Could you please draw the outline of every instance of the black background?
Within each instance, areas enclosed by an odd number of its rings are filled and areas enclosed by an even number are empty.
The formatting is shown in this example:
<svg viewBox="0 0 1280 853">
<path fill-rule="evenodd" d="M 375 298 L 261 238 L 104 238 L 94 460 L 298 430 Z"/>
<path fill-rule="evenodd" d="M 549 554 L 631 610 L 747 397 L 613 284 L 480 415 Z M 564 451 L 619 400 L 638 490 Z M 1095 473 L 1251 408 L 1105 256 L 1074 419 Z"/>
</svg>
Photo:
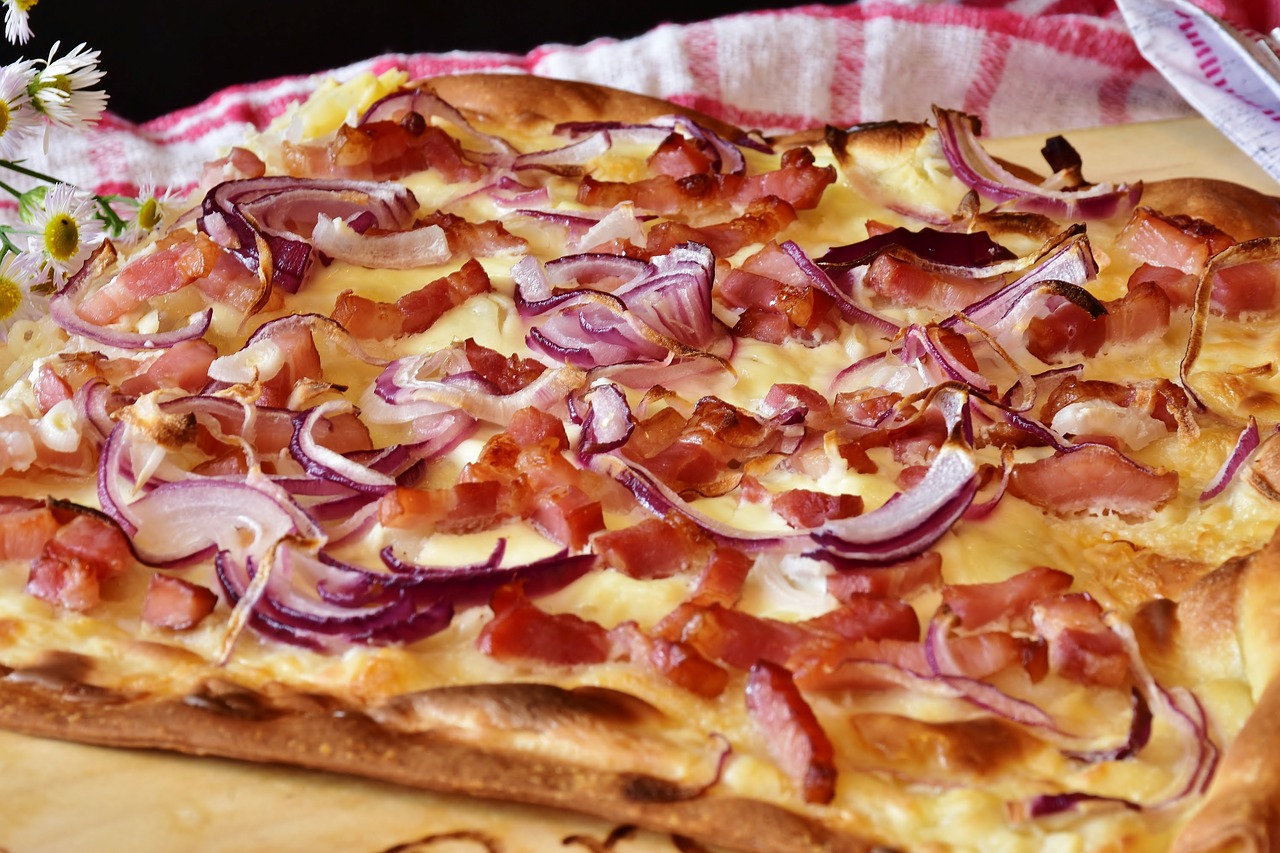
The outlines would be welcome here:
<svg viewBox="0 0 1280 853">
<path fill-rule="evenodd" d="M 481 0 L 315 0 L 305 3 L 238 0 L 129 0 L 125 2 L 74 0 L 42 0 L 30 11 L 34 38 L 24 46 L 1 45 L 3 63 L 19 58 L 45 58 L 54 41 L 61 41 L 60 55 L 82 41 L 102 52 L 100 66 L 107 74 L 101 85 L 110 95 L 109 110 L 137 123 L 197 103 L 225 86 L 287 75 L 318 72 L 388 52 L 442 52 L 450 50 L 485 50 L 521 54 L 545 43 L 583 44 L 597 37 L 625 38 L 638 35 L 662 23 L 686 23 L 751 9 L 793 7 L 800 3 L 696 0 L 570 0 L 554 3 L 498 3 Z"/>
</svg>

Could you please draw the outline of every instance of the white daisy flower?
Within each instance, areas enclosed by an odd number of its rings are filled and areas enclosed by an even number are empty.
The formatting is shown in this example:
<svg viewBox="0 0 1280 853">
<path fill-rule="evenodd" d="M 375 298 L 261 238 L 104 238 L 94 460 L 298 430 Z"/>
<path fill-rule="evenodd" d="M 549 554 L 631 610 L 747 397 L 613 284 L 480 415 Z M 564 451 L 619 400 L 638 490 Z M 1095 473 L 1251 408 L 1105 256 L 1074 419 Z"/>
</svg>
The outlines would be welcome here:
<svg viewBox="0 0 1280 853">
<path fill-rule="evenodd" d="M 43 208 L 34 212 L 31 223 L 34 234 L 29 240 L 29 252 L 38 256 L 42 273 L 50 275 L 56 288 L 60 288 L 69 274 L 76 272 L 102 238 L 105 230 L 103 222 L 95 216 L 96 204 L 94 197 L 71 185 L 59 183 L 51 187 L 45 197 Z"/>
<path fill-rule="evenodd" d="M 37 256 L 27 253 L 18 254 L 8 253 L 0 261 L 0 342 L 7 341 L 9 332 L 15 322 L 22 320 L 36 320 L 47 311 L 47 297 L 34 292 L 32 288 L 42 277 L 39 272 L 40 260 Z"/>
<path fill-rule="evenodd" d="M 171 189 L 159 195 L 153 181 L 149 178 L 143 182 L 135 199 L 130 202 L 136 206 L 136 210 L 122 238 L 126 241 L 138 240 L 158 230 L 162 232 L 179 215 Z"/>
<path fill-rule="evenodd" d="M 83 42 L 65 56 L 55 59 L 60 43 L 55 43 L 43 68 L 38 70 L 29 91 L 33 104 L 38 111 L 44 114 L 52 125 L 75 129 L 96 123 L 107 106 L 107 93 L 88 88 L 101 81 L 105 73 L 97 67 L 100 51 L 87 49 Z"/>
<path fill-rule="evenodd" d="M 0 68 L 0 159 L 12 159 L 23 142 L 35 136 L 41 123 L 40 116 L 31 103 L 27 90 L 34 77 L 34 63 L 27 60 Z"/>
<path fill-rule="evenodd" d="M 10 43 L 19 44 L 25 44 L 33 35 L 29 22 L 29 13 L 39 0 L 2 0 L 5 8 L 5 37 Z"/>
</svg>

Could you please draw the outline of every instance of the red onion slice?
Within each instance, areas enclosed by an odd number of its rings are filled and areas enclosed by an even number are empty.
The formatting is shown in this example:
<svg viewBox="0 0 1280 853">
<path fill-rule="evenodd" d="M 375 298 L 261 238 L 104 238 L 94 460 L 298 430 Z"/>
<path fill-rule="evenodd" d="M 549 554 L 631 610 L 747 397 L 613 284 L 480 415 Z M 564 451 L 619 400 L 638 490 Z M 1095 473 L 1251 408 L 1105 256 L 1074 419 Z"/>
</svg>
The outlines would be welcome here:
<svg viewBox="0 0 1280 853">
<path fill-rule="evenodd" d="M 414 269 L 441 264 L 449 260 L 452 254 L 443 229 L 438 224 L 374 235 L 359 232 L 353 229 L 343 220 L 321 213 L 310 236 L 310 242 L 315 250 L 330 258 L 371 269 Z"/>
<path fill-rule="evenodd" d="M 343 401 L 327 401 L 294 418 L 295 427 L 290 447 L 293 456 L 311 476 L 329 480 L 354 490 L 379 494 L 389 491 L 396 486 L 394 478 L 354 461 L 346 456 L 323 446 L 315 440 L 315 429 L 320 420 L 333 413 L 341 413 L 349 411 L 350 406 Z"/>
<path fill-rule="evenodd" d="M 1232 450 L 1219 470 L 1199 497 L 1200 502 L 1208 501 L 1222 492 L 1233 479 L 1243 464 L 1260 444 L 1260 434 L 1255 418 L 1250 415 L 1247 425 L 1241 432 Z"/>
<path fill-rule="evenodd" d="M 935 106 L 933 110 L 944 155 L 958 179 L 984 197 L 997 202 L 1011 202 L 1015 208 L 1064 218 L 1105 219 L 1136 205 L 1142 193 L 1142 184 L 1099 184 L 1076 190 L 1053 190 L 1019 178 L 986 152 L 977 139 L 978 121 L 975 117 L 958 111 L 943 109 Z"/>
<path fill-rule="evenodd" d="M 865 325 L 888 337 L 892 337 L 898 333 L 900 328 L 896 323 L 873 313 L 855 304 L 807 254 L 804 250 L 792 241 L 788 240 L 781 244 L 780 248 L 791 257 L 804 275 L 812 281 L 815 287 L 833 298 L 839 311 L 846 321 L 855 325 Z"/>
<path fill-rule="evenodd" d="M 49 305 L 50 316 L 56 324 L 71 335 L 77 335 L 106 346 L 137 350 L 164 349 L 183 341 L 201 338 L 211 325 L 213 310 L 209 308 L 191 315 L 185 327 L 164 332 L 142 333 L 95 324 L 83 319 L 76 310 L 77 298 L 85 287 L 105 274 L 114 266 L 118 257 L 110 241 L 104 241 L 76 274 L 71 277 L 60 291 L 50 298 Z"/>
<path fill-rule="evenodd" d="M 259 553 L 297 530 L 292 514 L 277 501 L 260 490 L 242 482 L 213 479 L 191 479 L 162 484 L 129 505 L 128 514 L 136 526 L 131 535 L 135 552 L 141 561 L 154 566 L 176 565 L 182 562 L 206 558 L 218 550 L 227 550 L 239 555 Z"/>
</svg>

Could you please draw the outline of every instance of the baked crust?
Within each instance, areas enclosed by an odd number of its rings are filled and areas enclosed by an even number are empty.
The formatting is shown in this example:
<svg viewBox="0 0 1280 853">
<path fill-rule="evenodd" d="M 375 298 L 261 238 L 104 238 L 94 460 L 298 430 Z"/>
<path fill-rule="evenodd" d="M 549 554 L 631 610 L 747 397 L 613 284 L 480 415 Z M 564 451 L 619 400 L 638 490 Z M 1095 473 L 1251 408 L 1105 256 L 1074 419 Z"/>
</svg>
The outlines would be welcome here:
<svg viewBox="0 0 1280 853">
<path fill-rule="evenodd" d="M 598 692 L 577 693 L 548 685 L 517 683 L 448 688 L 396 699 L 383 707 L 359 708 L 333 698 L 283 689 L 267 693 L 215 678 L 185 697 L 129 696 L 81 681 L 86 669 L 84 661 L 61 660 L 33 669 L 11 671 L 0 679 L 0 727 L 26 734 L 115 747 L 156 749 L 318 769 L 435 791 L 574 810 L 743 851 L 833 851 L 859 853 L 877 848 L 873 841 L 837 833 L 811 819 L 767 803 L 703 794 L 709 779 L 697 786 L 649 775 L 616 771 L 607 761 L 591 765 L 552 760 L 495 748 L 512 730 L 547 731 L 566 726 L 622 730 L 646 716 L 628 696 Z M 456 706 L 461 702 L 487 721 L 463 736 L 446 728 L 423 727 L 413 731 L 375 719 L 403 719 L 407 702 L 417 706 L 415 714 L 429 716 L 429 706 Z"/>
<path fill-rule="evenodd" d="M 1144 185 L 1141 204 L 1167 215 L 1185 215 L 1204 220 L 1228 234 L 1238 241 L 1280 235 L 1280 199 L 1232 182 L 1200 178 L 1177 178 L 1149 182 Z"/>
<path fill-rule="evenodd" d="M 744 136 L 743 130 L 694 110 L 657 98 L 595 84 L 518 74 L 460 74 L 426 79 L 422 83 L 451 105 L 482 122 L 491 122 L 528 133 L 545 133 L 558 123 L 569 122 L 616 121 L 640 123 L 660 116 L 674 114 L 687 115 L 731 140 Z"/>
<path fill-rule="evenodd" d="M 1201 630 L 1198 635 L 1221 634 L 1229 624 L 1241 648 L 1243 667 L 1256 701 L 1251 714 L 1226 752 L 1206 801 L 1177 840 L 1174 853 L 1263 853 L 1280 848 L 1280 768 L 1274 759 L 1280 746 L 1280 655 L 1275 648 L 1280 635 L 1275 615 L 1280 607 L 1280 534 L 1263 549 L 1247 559 L 1228 564 L 1208 579 L 1205 588 L 1213 590 L 1203 598 L 1213 602 L 1192 619 Z"/>
</svg>

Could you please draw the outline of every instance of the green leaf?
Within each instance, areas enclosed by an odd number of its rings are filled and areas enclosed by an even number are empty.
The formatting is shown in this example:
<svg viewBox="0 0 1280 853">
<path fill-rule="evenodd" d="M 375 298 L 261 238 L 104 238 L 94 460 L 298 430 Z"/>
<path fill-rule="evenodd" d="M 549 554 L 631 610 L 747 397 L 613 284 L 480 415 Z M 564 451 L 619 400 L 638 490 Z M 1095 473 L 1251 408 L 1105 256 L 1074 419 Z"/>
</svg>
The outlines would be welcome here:
<svg viewBox="0 0 1280 853">
<path fill-rule="evenodd" d="M 32 224 L 36 213 L 43 210 L 48 189 L 48 185 L 38 185 L 20 195 L 18 201 L 20 219 L 27 224 Z"/>
</svg>

